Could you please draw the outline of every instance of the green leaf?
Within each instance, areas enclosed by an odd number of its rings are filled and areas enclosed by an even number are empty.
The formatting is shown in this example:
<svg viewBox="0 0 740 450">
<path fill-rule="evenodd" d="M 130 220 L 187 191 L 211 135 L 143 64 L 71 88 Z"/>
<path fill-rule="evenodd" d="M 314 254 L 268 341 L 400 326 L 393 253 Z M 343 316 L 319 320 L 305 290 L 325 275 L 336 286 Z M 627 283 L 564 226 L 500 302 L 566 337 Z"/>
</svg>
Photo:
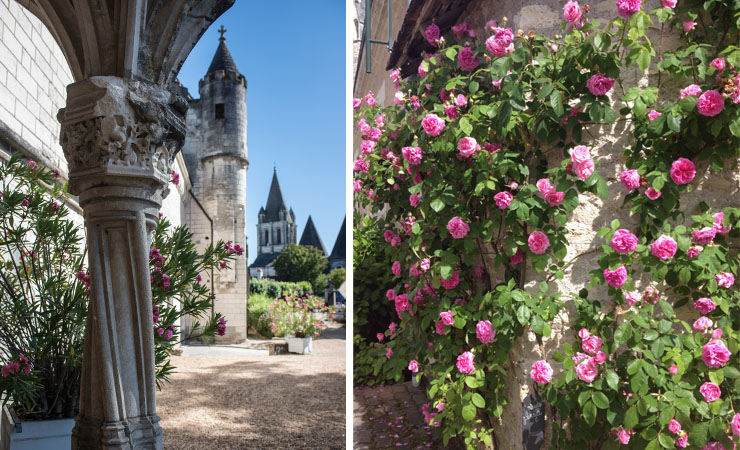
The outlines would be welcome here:
<svg viewBox="0 0 740 450">
<path fill-rule="evenodd" d="M 599 177 L 597 182 L 596 185 L 596 191 L 599 196 L 604 200 L 608 200 L 608 189 L 607 184 L 604 178 L 600 177 Z M 596 174 L 592 174 L 593 177 Z"/>
<path fill-rule="evenodd" d="M 444 203 L 440 198 L 436 198 L 431 201 L 430 205 L 432 209 L 436 212 L 439 212 L 446 207 Z"/>
<path fill-rule="evenodd" d="M 467 405 L 463 407 L 462 412 L 463 419 L 466 421 L 472 421 L 475 417 L 476 413 L 476 409 L 474 405 Z"/>
<path fill-rule="evenodd" d="M 680 132 L 681 128 L 681 122 L 682 116 L 676 115 L 672 113 L 668 114 L 667 122 L 669 129 L 677 133 Z"/>
<path fill-rule="evenodd" d="M 627 342 L 630 338 L 632 334 L 632 325 L 628 322 L 624 322 L 619 325 L 614 335 L 614 341 L 616 346 L 622 345 Z"/>
<path fill-rule="evenodd" d="M 616 372 L 611 369 L 607 371 L 606 376 L 606 380 L 609 387 L 614 390 L 617 391 L 619 390 L 619 378 Z"/>
<path fill-rule="evenodd" d="M 475 377 L 471 376 L 467 376 L 465 379 L 465 383 L 469 388 L 474 389 L 478 388 L 478 383 Z"/>
<path fill-rule="evenodd" d="M 675 315 L 674 311 L 672 307 L 669 303 L 664 300 L 660 300 L 659 303 L 661 309 L 666 317 L 666 318 L 670 319 L 674 317 Z"/>
<path fill-rule="evenodd" d="M 454 272 L 453 268 L 449 265 L 444 265 L 440 267 L 440 273 L 442 277 L 446 280 L 447 280 L 451 279 L 454 274 Z"/>
<path fill-rule="evenodd" d="M 559 90 L 554 90 L 550 96 L 550 103 L 553 110 L 555 114 L 559 117 L 564 114 L 564 110 L 562 102 L 562 94 Z"/>
<path fill-rule="evenodd" d="M 595 391 L 593 394 L 592 398 L 593 402 L 598 408 L 603 409 L 608 409 L 610 404 L 608 399 L 606 395 L 603 393 L 599 391 Z"/>
<path fill-rule="evenodd" d="M 476 81 L 471 81 L 468 87 L 471 94 L 475 94 L 478 91 L 479 87 L 479 83 Z"/>
<path fill-rule="evenodd" d="M 485 408 L 485 401 L 483 397 L 479 394 L 477 393 L 473 393 L 472 398 L 472 402 L 476 407 L 481 408 Z"/>
<path fill-rule="evenodd" d="M 460 127 L 463 132 L 469 137 L 472 132 L 473 128 L 469 121 L 467 117 L 462 117 L 460 120 Z"/>
<path fill-rule="evenodd" d="M 658 436 L 658 440 L 661 446 L 671 449 L 675 448 L 675 444 L 673 438 L 665 434 L 661 433 Z"/>
<path fill-rule="evenodd" d="M 597 411 L 596 407 L 593 402 L 589 401 L 583 406 L 583 417 L 588 425 L 593 426 L 595 422 Z"/>
<path fill-rule="evenodd" d="M 691 432 L 689 434 L 689 442 L 694 445 L 698 447 L 702 447 L 708 442 L 709 422 L 701 422 L 696 424 L 691 428 Z"/>
<path fill-rule="evenodd" d="M 636 406 L 633 406 L 628 409 L 625 415 L 624 421 L 624 425 L 625 429 L 632 429 L 638 424 L 639 420 L 638 412 Z"/>
<path fill-rule="evenodd" d="M 516 314 L 517 320 L 523 325 L 527 324 L 531 315 L 531 311 L 526 305 L 522 305 L 517 309 Z"/>
</svg>

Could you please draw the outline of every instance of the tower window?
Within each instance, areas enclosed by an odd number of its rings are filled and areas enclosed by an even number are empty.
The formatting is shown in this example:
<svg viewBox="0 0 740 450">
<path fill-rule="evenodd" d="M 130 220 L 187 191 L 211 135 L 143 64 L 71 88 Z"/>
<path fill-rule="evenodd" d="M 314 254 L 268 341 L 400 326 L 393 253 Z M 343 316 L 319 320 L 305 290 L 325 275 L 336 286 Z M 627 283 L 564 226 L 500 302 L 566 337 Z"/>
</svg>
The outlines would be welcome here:
<svg viewBox="0 0 740 450">
<path fill-rule="evenodd" d="M 277 231 L 277 244 L 281 244 L 281 231 L 279 228 Z"/>
<path fill-rule="evenodd" d="M 216 103 L 215 106 L 215 118 L 218 119 L 224 119 L 224 114 L 225 112 L 223 103 Z"/>
<path fill-rule="evenodd" d="M 269 230 L 265 230 L 265 235 L 264 244 L 267 245 L 269 244 Z"/>
</svg>

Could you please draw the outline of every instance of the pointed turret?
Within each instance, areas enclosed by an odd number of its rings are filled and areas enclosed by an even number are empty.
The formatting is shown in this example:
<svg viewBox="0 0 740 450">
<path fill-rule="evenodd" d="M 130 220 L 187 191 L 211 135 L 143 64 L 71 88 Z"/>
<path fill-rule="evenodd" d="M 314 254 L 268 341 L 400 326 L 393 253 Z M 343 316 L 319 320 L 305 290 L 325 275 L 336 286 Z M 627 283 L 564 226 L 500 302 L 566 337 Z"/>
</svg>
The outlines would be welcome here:
<svg viewBox="0 0 740 450">
<path fill-rule="evenodd" d="M 283 212 L 287 213 L 288 211 L 284 197 L 280 187 L 276 172 L 276 168 L 274 171 L 268 197 L 264 212 L 265 216 L 265 221 L 274 221 L 287 219 L 285 216 L 281 217 L 280 213 Z"/>
<path fill-rule="evenodd" d="M 219 37 L 219 45 L 210 65 L 208 69 L 207 73 L 212 73 L 218 70 L 230 71 L 232 72 L 239 73 L 235 63 L 225 43 L 225 38 L 222 33 L 221 39 Z M 224 33 L 227 30 L 223 30 Z"/>
<path fill-rule="evenodd" d="M 308 246 L 312 246 L 322 251 L 322 255 L 326 256 L 326 251 L 322 241 L 316 229 L 311 216 L 309 214 L 308 220 L 303 233 L 299 242 L 299 245 Z"/>
<path fill-rule="evenodd" d="M 346 267 L 346 215 L 345 218 L 335 241 L 331 254 L 329 257 L 330 266 L 330 270 L 339 267 Z"/>
</svg>

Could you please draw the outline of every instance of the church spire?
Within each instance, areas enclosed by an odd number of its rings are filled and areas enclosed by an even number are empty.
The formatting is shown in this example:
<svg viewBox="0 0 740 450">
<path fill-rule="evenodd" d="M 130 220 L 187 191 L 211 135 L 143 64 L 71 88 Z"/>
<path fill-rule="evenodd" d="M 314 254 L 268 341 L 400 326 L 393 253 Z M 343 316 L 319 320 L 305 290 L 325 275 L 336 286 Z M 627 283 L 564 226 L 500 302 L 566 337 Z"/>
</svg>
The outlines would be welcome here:
<svg viewBox="0 0 740 450">
<path fill-rule="evenodd" d="M 217 31 L 222 35 L 219 39 L 219 45 L 210 65 L 207 73 L 211 73 L 218 70 L 230 71 L 238 74 L 238 70 L 228 49 L 225 43 L 225 39 L 224 35 L 227 30 L 222 27 Z"/>
<path fill-rule="evenodd" d="M 265 209 L 265 222 L 280 221 L 279 213 L 282 211 L 288 211 L 284 197 L 280 187 L 276 172 L 276 169 L 274 169 L 272 180 Z"/>
</svg>

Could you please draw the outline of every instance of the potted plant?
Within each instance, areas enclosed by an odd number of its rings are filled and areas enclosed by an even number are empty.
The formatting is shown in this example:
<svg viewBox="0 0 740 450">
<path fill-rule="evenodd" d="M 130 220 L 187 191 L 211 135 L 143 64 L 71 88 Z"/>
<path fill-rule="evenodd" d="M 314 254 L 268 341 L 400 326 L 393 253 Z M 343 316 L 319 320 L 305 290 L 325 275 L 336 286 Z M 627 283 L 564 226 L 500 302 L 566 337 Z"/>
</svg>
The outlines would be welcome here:
<svg viewBox="0 0 740 450">
<path fill-rule="evenodd" d="M 327 314 L 333 314 L 333 309 L 324 306 L 322 298 L 311 295 L 299 296 L 296 292 L 275 300 L 270 308 L 270 314 L 272 318 L 272 329 L 275 334 L 285 333 L 290 353 L 312 353 L 312 343 L 313 337 L 318 336 L 327 326 L 324 320 Z"/>
<path fill-rule="evenodd" d="M 52 449 L 70 449 L 71 433 L 78 408 L 82 353 L 90 279 L 83 266 L 85 252 L 82 230 L 69 217 L 69 212 L 64 203 L 67 195 L 63 186 L 56 182 L 57 173 L 41 168 L 34 161 L 22 162 L 16 153 L 7 163 L 0 163 L 0 396 L 3 408 L 0 418 L 0 450 L 19 448 Z M 171 230 L 168 220 L 160 219 L 153 234 L 150 262 L 154 311 L 153 323 L 155 334 L 156 375 L 158 387 L 174 370 L 169 360 L 176 344 L 197 336 L 225 333 L 225 319 L 212 311 L 213 295 L 205 284 L 201 283 L 201 274 L 225 268 L 230 260 L 244 251 L 240 246 L 220 242 L 200 253 L 195 250 L 190 234 L 183 226 Z M 177 321 L 184 315 L 194 316 L 194 323 L 186 336 L 181 336 Z"/>
</svg>

